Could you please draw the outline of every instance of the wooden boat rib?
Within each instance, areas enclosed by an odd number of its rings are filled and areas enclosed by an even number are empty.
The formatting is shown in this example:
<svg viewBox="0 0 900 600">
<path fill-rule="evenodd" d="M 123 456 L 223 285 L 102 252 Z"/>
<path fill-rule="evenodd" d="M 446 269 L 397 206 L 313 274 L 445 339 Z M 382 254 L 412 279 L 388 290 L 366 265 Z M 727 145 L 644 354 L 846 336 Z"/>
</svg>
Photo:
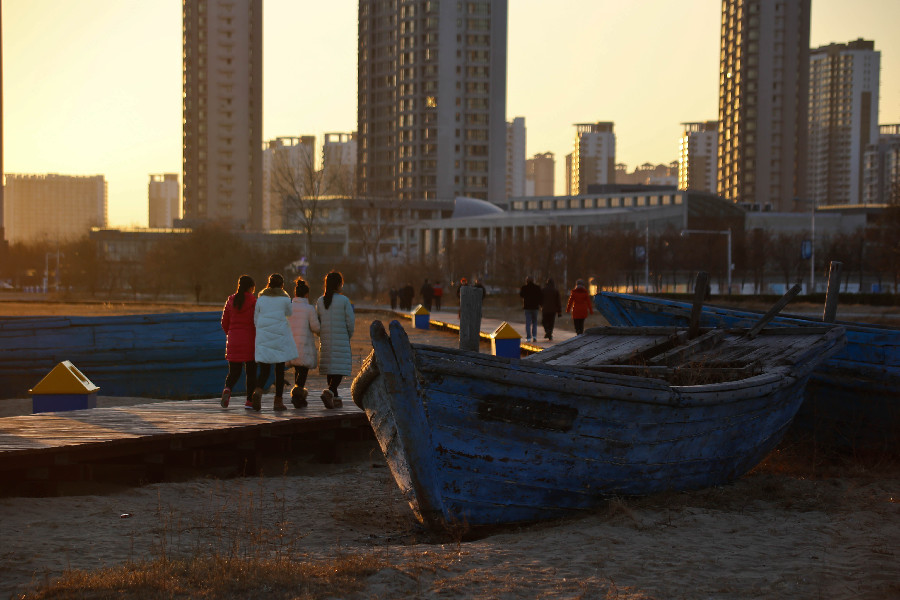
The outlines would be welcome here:
<svg viewBox="0 0 900 600">
<path fill-rule="evenodd" d="M 785 347 L 774 355 L 801 357 L 779 365 L 777 359 L 762 366 L 761 371 L 739 380 L 676 387 L 661 379 L 603 372 L 604 364 L 577 359 L 582 365 L 563 364 L 590 352 L 565 341 L 547 361 L 510 359 L 425 345 L 411 345 L 400 323 L 390 323 L 390 337 L 378 320 L 371 327 L 373 350 L 352 385 L 352 398 L 366 412 L 395 479 L 417 517 L 430 528 L 440 530 L 530 521 L 568 515 L 591 509 L 610 496 L 696 488 L 728 482 L 752 468 L 777 444 L 799 405 L 803 384 L 818 361 L 841 346 L 844 337 L 840 328 L 778 336 Z M 647 335 L 634 332 L 613 356 L 622 360 L 638 345 L 647 345 Z M 652 343 L 678 334 L 671 328 L 658 332 Z M 766 335 L 750 349 L 776 346 Z"/>
<path fill-rule="evenodd" d="M 812 432 L 819 442 L 837 447 L 851 448 L 858 451 L 900 453 L 900 328 L 872 324 L 837 321 L 846 331 L 847 345 L 826 361 L 813 373 L 806 391 L 807 400 L 801 407 L 796 420 L 798 428 L 805 432 Z M 602 292 L 594 297 L 595 307 L 612 326 L 670 326 L 685 327 L 689 324 L 692 305 L 686 302 L 637 295 Z M 704 304 L 701 314 L 701 325 L 707 327 L 746 327 L 760 317 L 760 312 Z M 821 321 L 798 315 L 783 314 L 774 318 L 768 327 L 822 326 Z"/>
</svg>

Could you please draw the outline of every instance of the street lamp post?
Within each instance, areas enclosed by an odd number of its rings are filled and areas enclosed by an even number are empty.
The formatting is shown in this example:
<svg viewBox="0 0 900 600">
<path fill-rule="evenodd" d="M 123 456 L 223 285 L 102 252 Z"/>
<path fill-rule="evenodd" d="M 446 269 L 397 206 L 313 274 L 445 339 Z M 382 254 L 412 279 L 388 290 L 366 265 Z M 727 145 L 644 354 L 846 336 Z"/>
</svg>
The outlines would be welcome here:
<svg viewBox="0 0 900 600">
<path fill-rule="evenodd" d="M 698 230 L 686 229 L 681 231 L 681 235 L 685 236 L 689 234 L 719 234 L 727 236 L 727 282 L 728 294 L 731 294 L 732 280 L 732 232 L 730 227 L 729 229 L 721 231 L 715 230 Z"/>
</svg>

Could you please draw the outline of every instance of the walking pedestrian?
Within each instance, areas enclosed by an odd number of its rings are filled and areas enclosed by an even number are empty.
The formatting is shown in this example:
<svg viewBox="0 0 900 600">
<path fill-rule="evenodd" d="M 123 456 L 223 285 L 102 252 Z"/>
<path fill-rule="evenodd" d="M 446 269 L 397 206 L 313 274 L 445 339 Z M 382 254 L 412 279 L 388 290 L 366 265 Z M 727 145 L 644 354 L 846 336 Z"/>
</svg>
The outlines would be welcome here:
<svg viewBox="0 0 900 600">
<path fill-rule="evenodd" d="M 412 301 L 415 293 L 413 287 L 410 283 L 406 283 L 399 291 L 399 298 L 400 310 L 410 311 L 412 307 Z"/>
<path fill-rule="evenodd" d="M 433 290 L 433 297 L 435 310 L 440 312 L 442 304 L 443 288 L 441 283 L 442 282 L 438 281 L 432 286 Z"/>
<path fill-rule="evenodd" d="M 255 347 L 255 357 L 259 367 L 257 385 L 252 394 L 253 410 L 260 411 L 263 391 L 273 364 L 275 375 L 275 393 L 273 410 L 278 411 L 286 410 L 283 399 L 285 363 L 297 358 L 298 354 L 290 326 L 287 319 L 292 315 L 291 298 L 283 288 L 284 280 L 282 274 L 274 273 L 269 276 L 266 288 L 258 296 L 254 313 L 254 320 L 257 331 Z"/>
<path fill-rule="evenodd" d="M 527 276 L 525 284 L 520 289 L 519 295 L 523 300 L 523 306 L 525 321 L 525 334 L 526 342 L 536 342 L 538 312 L 541 306 L 542 298 L 542 292 L 540 287 L 534 283 L 533 276 Z"/>
<path fill-rule="evenodd" d="M 541 308 L 542 306 L 542 325 L 545 333 L 544 338 L 549 341 L 553 339 L 552 335 L 555 327 L 555 319 L 561 316 L 562 310 L 560 293 L 555 286 L 552 278 L 548 278 L 544 286 L 541 290 L 542 294 Z"/>
<path fill-rule="evenodd" d="M 577 279 L 575 288 L 571 290 L 567 303 L 566 312 L 572 314 L 573 324 L 576 334 L 582 334 L 584 330 L 584 322 L 588 315 L 593 313 L 592 302 L 590 294 L 586 288 L 583 279 Z"/>
<path fill-rule="evenodd" d="M 342 407 L 342 401 L 339 395 L 339 385 L 343 377 L 352 375 L 352 354 L 350 342 L 355 328 L 355 315 L 349 299 L 340 293 L 343 285 L 343 278 L 340 272 L 332 271 L 325 276 L 325 292 L 316 302 L 316 311 L 320 325 L 319 372 L 326 375 L 327 388 L 322 391 L 321 398 L 327 409 Z"/>
<path fill-rule="evenodd" d="M 254 280 L 247 274 L 240 276 L 236 292 L 226 300 L 221 319 L 221 326 L 226 335 L 226 358 L 229 367 L 220 403 L 223 408 L 228 408 L 233 388 L 240 378 L 242 371 L 246 371 L 245 379 L 247 398 L 245 407 L 252 408 L 251 394 L 256 385 L 255 339 L 256 331 L 253 318 L 256 301 Z"/>
<path fill-rule="evenodd" d="M 390 287 L 389 294 L 391 310 L 396 310 L 397 308 L 399 293 L 396 287 Z"/>
<path fill-rule="evenodd" d="M 420 289 L 420 293 L 422 300 L 422 304 L 426 310 L 430 313 L 432 305 L 433 297 L 433 288 L 428 279 L 425 279 L 423 284 Z"/>
<path fill-rule="evenodd" d="M 309 305 L 308 296 L 310 290 L 306 282 L 301 277 L 295 281 L 294 297 L 292 301 L 292 313 L 289 319 L 293 337 L 298 351 L 298 358 L 288 363 L 294 369 L 294 385 L 291 391 L 291 402 L 295 408 L 302 408 L 307 406 L 308 391 L 305 387 L 309 370 L 317 366 L 317 346 L 315 336 L 321 330 L 314 306 Z"/>
</svg>

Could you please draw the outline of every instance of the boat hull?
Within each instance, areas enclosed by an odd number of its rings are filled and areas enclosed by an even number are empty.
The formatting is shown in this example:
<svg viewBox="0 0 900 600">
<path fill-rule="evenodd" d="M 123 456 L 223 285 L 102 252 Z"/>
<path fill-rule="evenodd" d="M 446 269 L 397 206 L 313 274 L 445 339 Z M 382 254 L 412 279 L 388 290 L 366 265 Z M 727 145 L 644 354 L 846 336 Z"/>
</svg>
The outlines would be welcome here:
<svg viewBox="0 0 900 600">
<path fill-rule="evenodd" d="M 798 431 L 813 434 L 818 442 L 831 446 L 873 452 L 900 453 L 900 332 L 897 328 L 839 321 L 846 331 L 847 345 L 824 363 L 813 374 L 806 391 L 806 400 L 798 412 L 795 422 Z M 689 326 L 691 303 L 634 295 L 603 292 L 594 297 L 595 307 L 612 326 Z M 700 324 L 705 327 L 746 327 L 758 320 L 762 313 L 715 306 L 703 306 Z M 820 321 L 794 315 L 776 316 L 768 326 L 822 325 Z"/>
<path fill-rule="evenodd" d="M 221 391 L 227 368 L 224 358 L 225 336 L 219 323 L 220 315 L 215 312 L 198 312 L 100 317 L 44 317 L 0 318 L 0 398 L 22 397 L 58 363 L 68 359 L 107 396 L 183 398 L 216 396 Z"/>
<path fill-rule="evenodd" d="M 389 338 L 379 322 L 373 323 L 373 351 L 353 385 L 353 399 L 365 410 L 396 481 L 417 517 L 430 528 L 443 531 L 560 517 L 589 511 L 610 497 L 702 488 L 732 481 L 760 462 L 778 443 L 802 401 L 802 391 L 811 370 L 782 368 L 738 382 L 680 387 L 645 378 L 600 373 L 474 353 L 421 346 L 412 349 L 400 324 L 393 322 Z"/>
</svg>

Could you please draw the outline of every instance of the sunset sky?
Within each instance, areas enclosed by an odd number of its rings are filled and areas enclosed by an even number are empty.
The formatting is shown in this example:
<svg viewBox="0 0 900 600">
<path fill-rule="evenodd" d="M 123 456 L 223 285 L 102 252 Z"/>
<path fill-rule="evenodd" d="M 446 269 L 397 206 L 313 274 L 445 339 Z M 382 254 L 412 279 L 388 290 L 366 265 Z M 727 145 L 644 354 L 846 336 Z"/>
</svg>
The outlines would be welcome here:
<svg viewBox="0 0 900 600">
<path fill-rule="evenodd" d="M 150 173 L 181 173 L 181 0 L 2 0 L 3 53 L 4 169 L 6 173 L 104 175 L 109 185 L 109 221 L 112 226 L 147 226 L 147 185 Z M 556 193 L 563 193 L 563 158 L 572 148 L 575 122 L 614 121 L 617 138 L 616 160 L 630 166 L 675 161 L 682 122 L 717 119 L 720 0 L 509 0 L 509 29 L 507 119 L 526 117 L 528 156 L 552 150 L 557 158 Z M 357 2 L 353 0 L 264 0 L 264 139 L 293 135 L 355 131 L 356 127 Z M 900 123 L 900 0 L 812 0 L 811 47 L 861 38 L 873 40 L 881 55 L 880 123 Z"/>
</svg>

